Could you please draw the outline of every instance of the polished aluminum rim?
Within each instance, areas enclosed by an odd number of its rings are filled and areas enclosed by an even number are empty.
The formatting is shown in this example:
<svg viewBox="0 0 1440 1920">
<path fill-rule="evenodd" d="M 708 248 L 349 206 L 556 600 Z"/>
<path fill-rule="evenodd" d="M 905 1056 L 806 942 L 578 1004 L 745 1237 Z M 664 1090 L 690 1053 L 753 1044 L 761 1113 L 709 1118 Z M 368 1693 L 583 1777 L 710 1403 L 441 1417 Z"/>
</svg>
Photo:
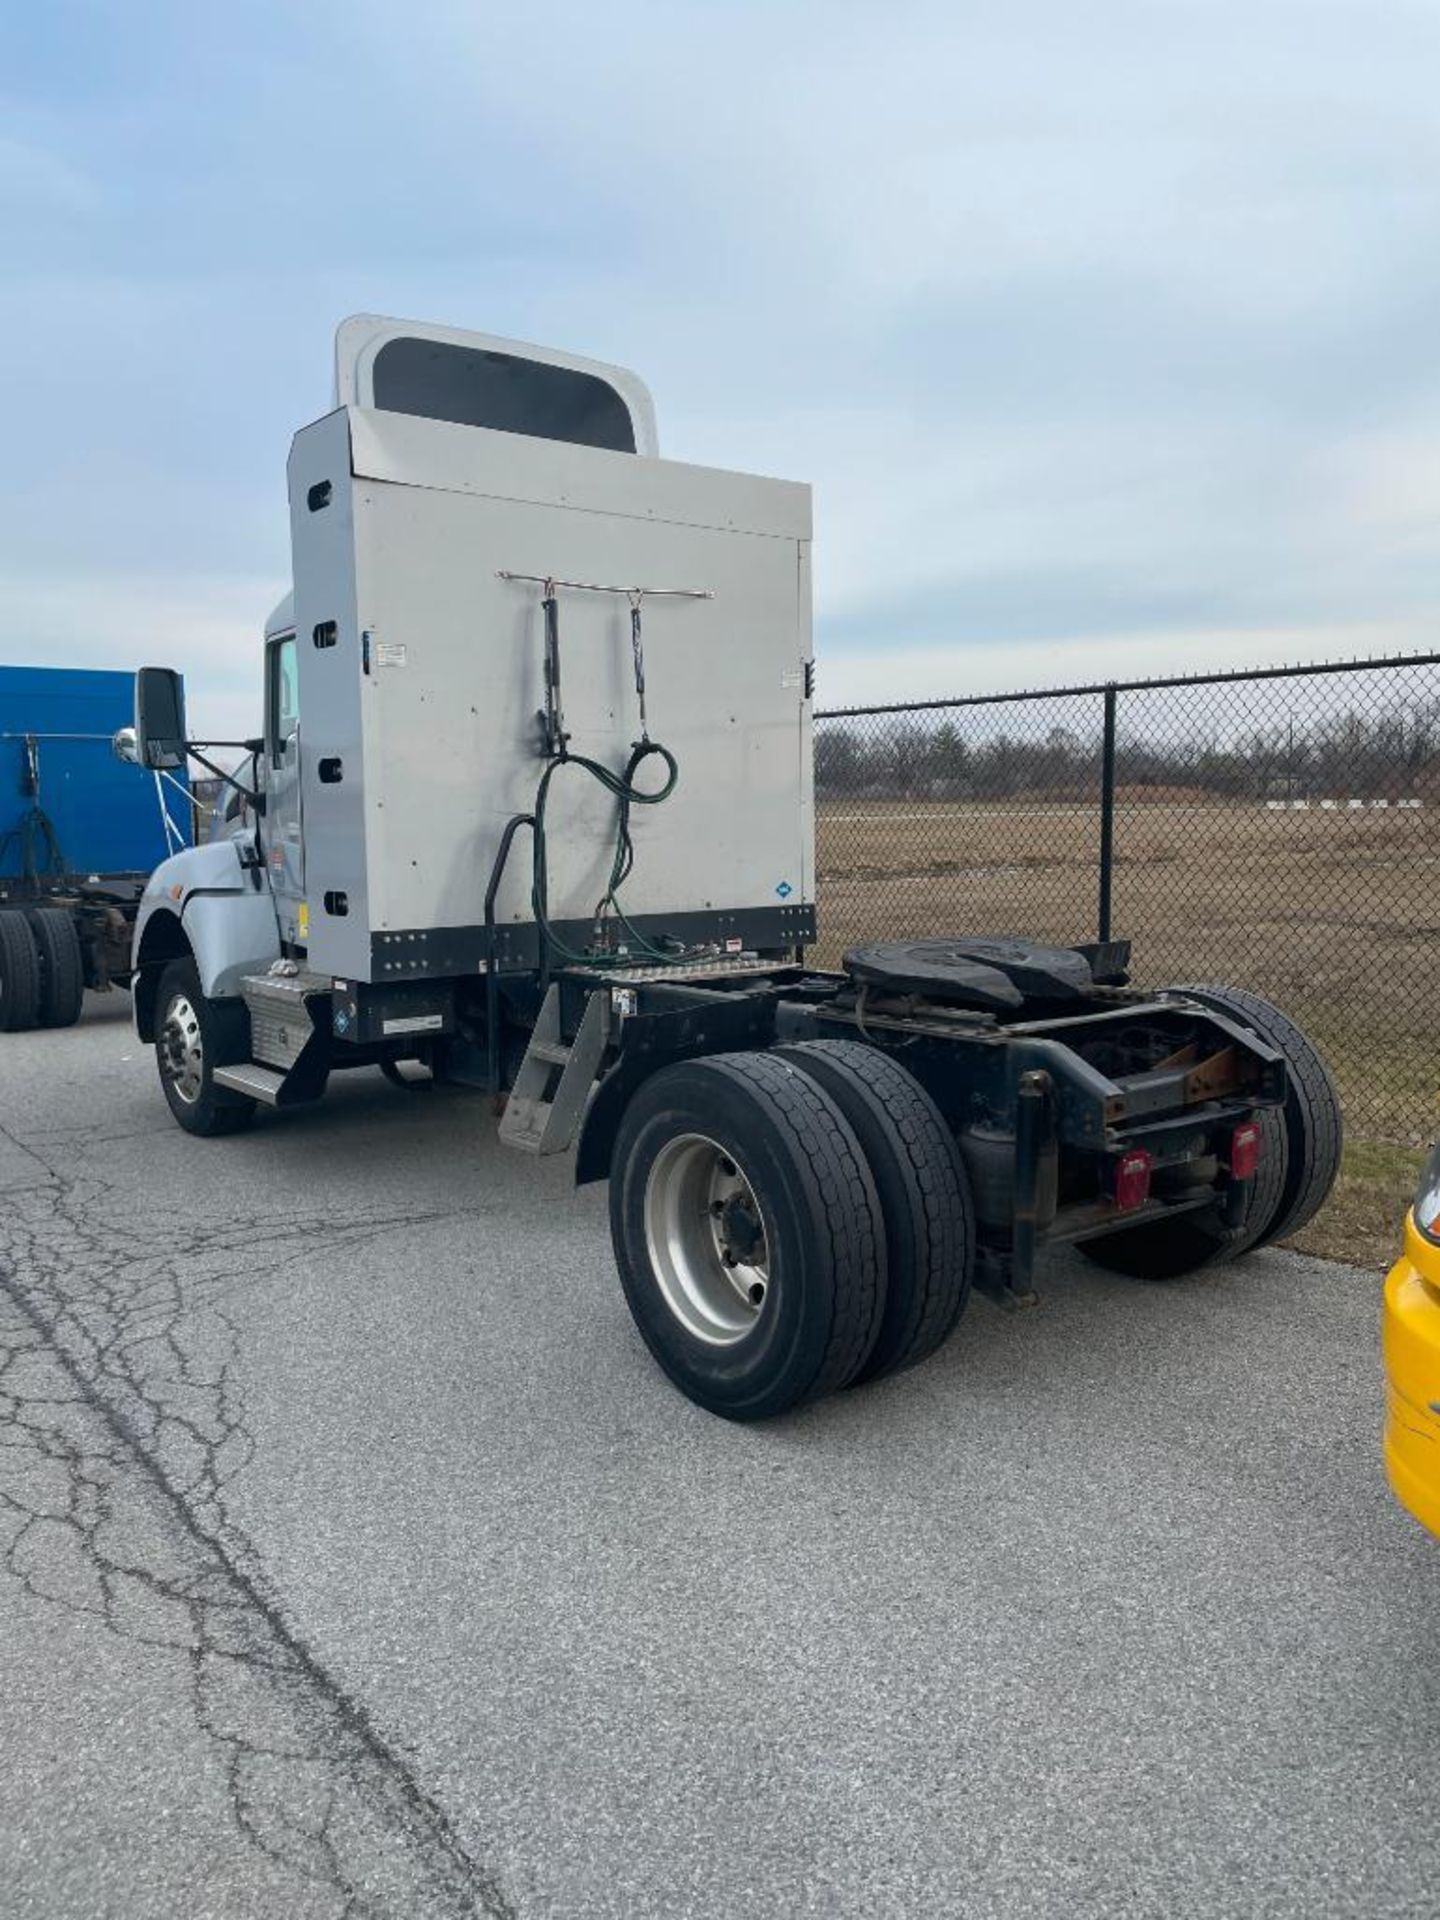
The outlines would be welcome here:
<svg viewBox="0 0 1440 1920">
<path fill-rule="evenodd" d="M 177 993 L 168 1004 L 161 1032 L 160 1061 L 163 1074 L 178 1097 L 187 1104 L 193 1104 L 201 1095 L 204 1067 L 203 1044 L 198 1016 L 187 996 Z"/>
<path fill-rule="evenodd" d="M 651 1267 L 670 1312 L 696 1338 L 714 1346 L 731 1346 L 748 1335 L 760 1319 L 769 1290 L 769 1248 L 764 1217 L 743 1169 L 724 1148 L 701 1134 L 683 1134 L 666 1143 L 650 1169 L 644 1198 L 644 1223 Z"/>
</svg>

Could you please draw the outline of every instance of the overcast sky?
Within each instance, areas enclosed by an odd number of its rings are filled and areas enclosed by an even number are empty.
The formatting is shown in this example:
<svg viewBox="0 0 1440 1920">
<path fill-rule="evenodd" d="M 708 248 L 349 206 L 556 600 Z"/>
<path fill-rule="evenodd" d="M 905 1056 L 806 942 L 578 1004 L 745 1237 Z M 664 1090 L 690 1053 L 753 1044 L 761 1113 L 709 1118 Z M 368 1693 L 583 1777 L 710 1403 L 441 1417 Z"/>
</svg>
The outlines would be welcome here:
<svg viewBox="0 0 1440 1920">
<path fill-rule="evenodd" d="M 289 572 L 283 474 L 290 433 L 329 405 L 332 325 L 357 309 L 432 319 L 572 349 L 634 366 L 652 385 L 666 455 L 806 479 L 816 487 L 817 638 L 824 700 L 846 702 L 1438 644 L 1440 617 L 1440 0 L 1135 0 L 1135 4 L 698 4 L 495 4 L 49 0 L 5 9 L 0 32 L 0 393 L 0 660 L 185 668 L 196 728 L 247 732 L 258 726 L 258 631 Z"/>
</svg>

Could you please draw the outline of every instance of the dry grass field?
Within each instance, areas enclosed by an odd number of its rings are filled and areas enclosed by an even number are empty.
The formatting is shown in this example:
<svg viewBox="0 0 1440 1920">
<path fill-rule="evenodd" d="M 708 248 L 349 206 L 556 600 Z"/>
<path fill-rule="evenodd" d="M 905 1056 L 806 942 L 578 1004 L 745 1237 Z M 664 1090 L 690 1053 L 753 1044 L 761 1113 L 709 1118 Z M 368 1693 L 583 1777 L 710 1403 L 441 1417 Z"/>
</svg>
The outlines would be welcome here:
<svg viewBox="0 0 1440 1920">
<path fill-rule="evenodd" d="M 1440 997 L 1440 807 L 1282 811 L 1173 796 L 1158 802 L 1122 792 L 1116 818 L 1113 929 L 1134 942 L 1134 976 L 1141 985 L 1209 981 L 1241 984 L 1273 1000 L 1304 1025 L 1325 1053 L 1342 1091 L 1349 1139 L 1345 1171 L 1333 1201 L 1299 1241 L 1307 1250 L 1379 1265 L 1391 1255 L 1423 1148 L 1440 1126 L 1435 1024 Z M 1020 799 L 1003 803 L 822 800 L 818 810 L 818 885 L 822 960 L 834 964 L 845 945 L 864 938 L 1002 930 L 1065 943 L 1095 937 L 1100 826 L 1096 807 Z"/>
</svg>

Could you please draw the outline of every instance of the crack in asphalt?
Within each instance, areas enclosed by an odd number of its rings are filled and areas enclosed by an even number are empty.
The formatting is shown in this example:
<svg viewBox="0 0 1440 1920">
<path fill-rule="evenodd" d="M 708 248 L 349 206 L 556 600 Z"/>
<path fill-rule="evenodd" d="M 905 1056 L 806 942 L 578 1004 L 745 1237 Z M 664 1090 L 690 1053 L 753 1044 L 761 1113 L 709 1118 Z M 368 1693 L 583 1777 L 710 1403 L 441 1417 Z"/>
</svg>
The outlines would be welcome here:
<svg viewBox="0 0 1440 1920">
<path fill-rule="evenodd" d="M 318 1660 L 288 1620 L 252 1542 L 230 1514 L 226 1490 L 255 1454 L 234 1369 L 238 1329 L 226 1310 L 227 1293 L 283 1268 L 306 1241 L 339 1256 L 393 1231 L 474 1209 L 368 1213 L 358 1217 L 240 1215 L 219 1226 L 184 1216 L 135 1227 L 101 1179 L 67 1175 L 1 1125 L 4 1136 L 37 1164 L 37 1186 L 7 1193 L 0 1228 L 0 1562 L 30 1596 L 90 1617 L 127 1642 L 181 1655 L 191 1712 L 221 1762 L 232 1820 L 244 1839 L 331 1904 L 337 1920 L 448 1920 L 461 1914 L 512 1920 L 513 1910 L 490 1873 L 466 1851 L 445 1813 L 364 1708 Z"/>
</svg>

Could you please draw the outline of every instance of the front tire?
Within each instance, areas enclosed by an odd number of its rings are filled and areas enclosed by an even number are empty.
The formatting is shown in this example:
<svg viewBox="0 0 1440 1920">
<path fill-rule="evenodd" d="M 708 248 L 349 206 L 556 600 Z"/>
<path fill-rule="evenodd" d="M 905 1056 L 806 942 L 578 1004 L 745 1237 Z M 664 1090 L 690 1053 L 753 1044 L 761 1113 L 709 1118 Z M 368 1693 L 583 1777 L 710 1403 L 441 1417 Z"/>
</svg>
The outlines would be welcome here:
<svg viewBox="0 0 1440 1920">
<path fill-rule="evenodd" d="M 612 1237 L 623 1289 L 637 1327 L 659 1365 L 691 1401 L 725 1418 L 746 1422 L 771 1417 L 847 1384 L 868 1359 L 881 1323 L 886 1293 L 884 1226 L 875 1185 L 854 1133 L 836 1103 L 811 1077 L 777 1056 L 744 1053 L 680 1062 L 660 1070 L 637 1091 L 623 1117 L 615 1144 L 610 1191 Z"/>
<path fill-rule="evenodd" d="M 174 1119 L 186 1131 L 205 1138 L 237 1132 L 253 1122 L 257 1102 L 214 1083 L 214 1067 L 221 1062 L 244 1058 L 243 1008 L 207 999 L 201 989 L 198 973 L 191 959 L 171 961 L 162 974 L 156 1000 L 157 1015 L 155 1049 L 161 1085 Z"/>
</svg>

